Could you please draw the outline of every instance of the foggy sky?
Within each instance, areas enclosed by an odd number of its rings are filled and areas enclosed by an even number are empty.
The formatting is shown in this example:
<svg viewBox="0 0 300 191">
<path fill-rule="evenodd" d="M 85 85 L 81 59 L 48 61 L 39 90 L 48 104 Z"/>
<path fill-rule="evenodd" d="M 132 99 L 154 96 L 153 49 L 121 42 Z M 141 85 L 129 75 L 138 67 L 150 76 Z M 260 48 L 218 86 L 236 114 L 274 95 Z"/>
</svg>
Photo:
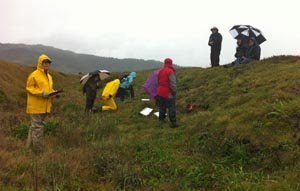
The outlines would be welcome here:
<svg viewBox="0 0 300 191">
<path fill-rule="evenodd" d="M 206 67 L 210 66 L 209 54 L 210 48 L 207 44 L 211 27 L 217 26 L 223 37 L 221 56 L 221 64 L 225 64 L 234 60 L 236 42 L 228 32 L 233 25 L 242 24 L 248 24 L 260 29 L 268 40 L 261 45 L 263 58 L 275 55 L 300 55 L 300 27 L 297 22 L 299 17 L 297 0 L 278 0 L 273 2 L 254 0 L 248 2 L 236 0 L 201 0 L 86 0 L 82 1 L 66 0 L 0 0 L 0 22 L 1 26 L 0 37 L 0 43 L 13 43 L 42 44 L 76 52 L 110 57 L 125 58 L 153 59 L 162 61 L 167 57 L 171 57 L 176 64 L 183 66 L 191 66 Z"/>
</svg>

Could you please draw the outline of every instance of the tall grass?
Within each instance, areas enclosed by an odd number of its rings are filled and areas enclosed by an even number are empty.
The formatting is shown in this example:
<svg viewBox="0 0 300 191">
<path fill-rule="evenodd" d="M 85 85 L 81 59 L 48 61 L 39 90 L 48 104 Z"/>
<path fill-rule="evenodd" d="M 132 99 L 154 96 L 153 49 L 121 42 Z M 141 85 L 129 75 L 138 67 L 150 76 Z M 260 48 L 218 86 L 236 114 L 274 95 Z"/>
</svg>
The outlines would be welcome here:
<svg viewBox="0 0 300 191">
<path fill-rule="evenodd" d="M 177 113 L 180 129 L 171 129 L 167 124 L 160 124 L 154 114 L 146 117 L 138 114 L 145 106 L 158 110 L 154 102 L 143 102 L 139 100 L 147 96 L 142 87 L 143 83 L 152 71 L 139 72 L 133 86 L 137 96 L 133 100 L 128 99 L 123 102 L 117 100 L 118 110 L 89 114 L 84 112 L 85 98 L 82 94 L 79 81 L 80 76 L 61 73 L 53 73 L 55 85 L 63 87 L 65 91 L 60 99 L 54 100 L 52 113 L 46 121 L 43 152 L 37 156 L 38 178 L 39 190 L 191 190 L 300 190 L 299 178 L 300 162 L 300 116 L 299 109 L 300 81 L 299 77 L 300 61 L 299 57 L 279 56 L 246 65 L 224 68 L 201 69 L 197 68 L 182 68 L 177 70 L 178 83 L 177 106 Z M 19 96 L 20 101 L 16 103 L 7 96 L 8 102 L 0 102 L 2 127 L 0 131 L 0 190 L 34 190 L 33 177 L 33 153 L 24 148 L 30 119 L 25 113 L 25 95 L 20 90 L 14 94 Z M 187 111 L 187 105 L 193 105 L 193 111 Z M 99 97 L 95 104 L 101 104 Z"/>
</svg>

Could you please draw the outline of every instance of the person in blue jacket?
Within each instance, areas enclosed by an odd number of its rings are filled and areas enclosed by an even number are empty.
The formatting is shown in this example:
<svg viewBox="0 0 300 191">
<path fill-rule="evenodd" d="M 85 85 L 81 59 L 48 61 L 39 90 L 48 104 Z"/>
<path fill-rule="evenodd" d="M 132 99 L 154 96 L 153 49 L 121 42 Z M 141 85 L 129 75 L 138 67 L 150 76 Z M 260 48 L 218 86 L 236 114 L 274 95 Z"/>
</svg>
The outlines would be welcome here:
<svg viewBox="0 0 300 191">
<path fill-rule="evenodd" d="M 127 93 L 127 91 L 130 91 L 130 94 L 131 98 L 134 98 L 134 90 L 132 84 L 134 80 L 136 77 L 136 72 L 132 72 L 128 75 L 127 75 L 120 77 L 120 81 L 121 81 L 120 87 L 117 94 L 117 97 L 120 97 L 120 100 L 124 102 L 125 96 Z"/>
</svg>

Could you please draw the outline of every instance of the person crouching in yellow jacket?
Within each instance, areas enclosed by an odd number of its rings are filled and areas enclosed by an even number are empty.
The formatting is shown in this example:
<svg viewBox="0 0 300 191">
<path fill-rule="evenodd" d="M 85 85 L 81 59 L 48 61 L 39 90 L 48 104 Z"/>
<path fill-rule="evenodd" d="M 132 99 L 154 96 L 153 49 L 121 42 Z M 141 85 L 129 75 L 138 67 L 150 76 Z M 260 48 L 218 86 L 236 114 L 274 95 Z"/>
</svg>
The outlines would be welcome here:
<svg viewBox="0 0 300 191">
<path fill-rule="evenodd" d="M 104 104 L 101 109 L 103 110 L 101 111 L 112 110 L 117 110 L 117 106 L 114 100 L 115 97 L 118 90 L 120 86 L 120 80 L 118 79 L 116 79 L 112 81 L 107 83 L 103 90 L 101 99 L 103 100 Z"/>
<path fill-rule="evenodd" d="M 38 58 L 37 69 L 30 74 L 27 79 L 26 89 L 27 93 L 27 107 L 26 112 L 30 115 L 30 119 L 31 123 L 28 133 L 26 148 L 31 148 L 32 146 L 33 151 L 39 151 L 42 149 L 42 145 L 41 140 L 43 136 L 44 126 L 44 120 L 47 114 L 50 113 L 52 105 L 52 96 L 49 96 L 50 93 L 55 92 L 53 88 L 53 82 L 52 77 L 49 72 L 51 62 L 52 62 L 50 58 L 47 55 L 43 54 Z"/>
</svg>

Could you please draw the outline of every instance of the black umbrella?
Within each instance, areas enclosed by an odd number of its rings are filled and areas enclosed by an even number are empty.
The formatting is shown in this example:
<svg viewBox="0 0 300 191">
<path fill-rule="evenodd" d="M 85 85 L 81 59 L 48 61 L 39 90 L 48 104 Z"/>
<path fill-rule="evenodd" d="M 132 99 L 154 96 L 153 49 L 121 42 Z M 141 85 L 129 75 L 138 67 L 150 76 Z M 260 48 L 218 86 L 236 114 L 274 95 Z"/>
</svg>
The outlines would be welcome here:
<svg viewBox="0 0 300 191">
<path fill-rule="evenodd" d="M 263 35 L 261 31 L 262 30 L 260 30 L 249 25 L 234 25 L 229 31 L 232 36 L 236 39 L 240 38 L 244 39 L 248 39 L 252 37 L 254 37 L 255 38 L 257 43 L 260 44 L 267 40 L 266 39 Z"/>
</svg>

